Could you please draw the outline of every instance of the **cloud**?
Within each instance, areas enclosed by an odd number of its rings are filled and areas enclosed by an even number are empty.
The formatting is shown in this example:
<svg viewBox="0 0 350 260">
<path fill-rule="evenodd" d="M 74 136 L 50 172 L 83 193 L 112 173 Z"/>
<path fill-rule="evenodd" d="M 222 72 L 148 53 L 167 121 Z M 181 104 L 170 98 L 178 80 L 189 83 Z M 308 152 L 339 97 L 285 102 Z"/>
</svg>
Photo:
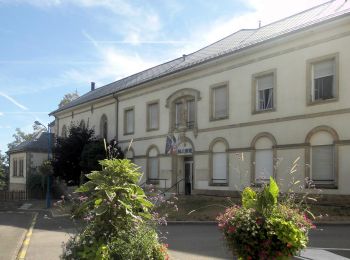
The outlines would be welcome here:
<svg viewBox="0 0 350 260">
<path fill-rule="evenodd" d="M 184 53 L 188 54 L 201 48 L 207 45 L 215 42 L 241 29 L 253 29 L 258 28 L 260 20 L 262 26 L 295 14 L 323 3 L 328 2 L 328 0 L 311 0 L 307 1 L 301 0 L 288 1 L 272 0 L 239 0 L 241 4 L 247 7 L 248 11 L 242 14 L 231 17 L 221 17 L 217 19 L 209 24 L 200 25 L 196 28 L 192 28 L 191 32 L 194 32 L 190 38 L 184 40 L 191 43 L 177 51 L 178 56 Z"/>
<path fill-rule="evenodd" d="M 28 108 L 21 104 L 17 101 L 11 97 L 6 94 L 2 92 L 0 92 L 0 96 L 1 96 L 13 103 L 15 105 L 23 110 L 28 110 Z"/>
<path fill-rule="evenodd" d="M 5 114 L 2 112 L 0 112 L 0 116 L 3 116 Z"/>
</svg>

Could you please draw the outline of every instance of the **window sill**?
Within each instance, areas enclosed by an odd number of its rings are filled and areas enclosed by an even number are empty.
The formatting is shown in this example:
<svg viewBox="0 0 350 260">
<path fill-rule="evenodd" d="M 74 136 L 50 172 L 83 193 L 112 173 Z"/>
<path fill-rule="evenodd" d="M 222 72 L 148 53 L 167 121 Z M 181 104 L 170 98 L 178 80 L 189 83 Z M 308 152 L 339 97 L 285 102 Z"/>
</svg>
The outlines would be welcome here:
<svg viewBox="0 0 350 260">
<path fill-rule="evenodd" d="M 224 116 L 226 117 L 212 117 L 211 116 L 210 121 L 217 121 L 222 120 L 229 119 L 229 116 Z"/>
<path fill-rule="evenodd" d="M 154 128 L 150 129 L 146 129 L 146 132 L 150 132 L 159 130 L 159 128 Z"/>
<path fill-rule="evenodd" d="M 322 104 L 333 103 L 331 102 L 336 102 L 338 101 L 338 97 L 333 97 L 335 98 L 320 100 L 313 100 L 315 101 L 309 100 L 307 104 L 309 106 L 310 106 Z"/>
<path fill-rule="evenodd" d="M 146 184 L 158 185 L 159 184 L 159 180 L 148 179 L 146 182 Z"/>
<path fill-rule="evenodd" d="M 135 132 L 131 132 L 129 133 L 125 133 L 122 135 L 126 136 L 129 135 L 133 135 L 134 133 Z"/>
<path fill-rule="evenodd" d="M 210 183 L 209 186 L 227 186 L 230 184 L 226 183 Z"/>
<path fill-rule="evenodd" d="M 24 178 L 24 176 L 11 176 L 14 178 Z"/>
<path fill-rule="evenodd" d="M 321 183 L 314 183 L 310 185 L 305 188 L 310 189 L 315 188 L 320 189 L 338 189 L 338 186 L 334 183 L 325 184 Z M 313 187 L 310 187 L 311 186 Z"/>
<path fill-rule="evenodd" d="M 275 112 L 276 110 L 276 108 L 270 108 L 272 109 L 260 110 L 253 110 L 252 112 L 253 116 L 255 114 L 260 114 L 264 113 Z"/>
</svg>

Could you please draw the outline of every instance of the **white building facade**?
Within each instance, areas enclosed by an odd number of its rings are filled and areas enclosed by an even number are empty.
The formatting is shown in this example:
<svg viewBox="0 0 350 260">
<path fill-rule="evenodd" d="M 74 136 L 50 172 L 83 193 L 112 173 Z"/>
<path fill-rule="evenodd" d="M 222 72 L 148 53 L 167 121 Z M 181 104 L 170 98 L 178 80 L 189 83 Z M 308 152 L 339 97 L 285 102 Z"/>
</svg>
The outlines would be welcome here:
<svg viewBox="0 0 350 260">
<path fill-rule="evenodd" d="M 115 137 L 126 151 L 132 139 L 131 149 L 127 151 L 127 156 L 140 166 L 144 174 L 141 182 L 153 183 L 162 188 L 178 187 L 180 193 L 234 193 L 252 184 L 259 185 L 267 181 L 271 175 L 276 179 L 284 192 L 291 187 L 298 192 L 316 192 L 312 187 L 320 188 L 323 194 L 340 195 L 350 195 L 350 72 L 350 27 L 349 2 L 333 1 L 258 29 L 239 31 L 216 43 L 193 53 L 89 92 L 66 106 L 51 113 L 56 119 L 56 132 L 60 137 L 66 134 L 71 123 L 87 125 L 95 130 L 96 134 L 109 140 Z"/>
</svg>

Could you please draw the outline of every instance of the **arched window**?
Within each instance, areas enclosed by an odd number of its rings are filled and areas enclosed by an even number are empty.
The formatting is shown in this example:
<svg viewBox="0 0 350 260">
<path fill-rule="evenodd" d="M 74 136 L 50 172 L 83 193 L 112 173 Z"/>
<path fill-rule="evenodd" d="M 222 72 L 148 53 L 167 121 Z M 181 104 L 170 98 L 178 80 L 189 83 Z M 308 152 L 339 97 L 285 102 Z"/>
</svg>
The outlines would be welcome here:
<svg viewBox="0 0 350 260">
<path fill-rule="evenodd" d="M 108 122 L 107 117 L 104 113 L 104 116 L 103 114 L 100 120 L 100 133 L 101 137 L 107 140 L 108 140 Z"/>
<path fill-rule="evenodd" d="M 218 138 L 214 140 L 210 146 L 211 155 L 210 162 L 211 181 L 210 182 L 211 185 L 228 185 L 228 161 L 229 159 L 227 151 L 228 149 L 228 145 L 227 141 L 223 138 Z"/>
<path fill-rule="evenodd" d="M 85 129 L 86 128 L 85 121 L 82 119 L 80 122 L 80 126 L 79 124 L 80 128 Z"/>
<path fill-rule="evenodd" d="M 333 188 L 337 186 L 337 166 L 338 156 L 337 147 L 334 143 L 339 140 L 338 135 L 335 130 L 327 126 L 319 126 L 310 131 L 307 136 L 305 141 L 309 146 L 306 151 L 306 163 L 308 166 L 306 169 L 306 177 L 311 180 L 310 185 L 318 187 L 327 188 Z"/>
<path fill-rule="evenodd" d="M 159 161 L 158 154 L 159 156 L 159 151 L 157 147 L 153 145 L 148 149 L 147 156 L 147 182 L 149 183 L 153 183 L 158 184 L 159 180 Z"/>
<path fill-rule="evenodd" d="M 61 133 L 61 137 L 62 137 L 66 138 L 67 136 L 67 129 L 66 125 L 63 125 Z"/>
<path fill-rule="evenodd" d="M 196 137 L 198 131 L 197 122 L 197 102 L 201 99 L 199 91 L 194 89 L 180 89 L 171 95 L 167 98 L 166 107 L 170 108 L 169 132 L 188 130 L 193 130 Z"/>
<path fill-rule="evenodd" d="M 252 159 L 252 182 L 256 184 L 261 184 L 269 182 L 270 177 L 275 177 L 274 160 L 276 156 L 276 151 L 273 147 L 277 145 L 275 138 L 269 133 L 264 132 L 257 135 L 253 140 L 251 145 L 253 152 L 251 157 Z"/>
</svg>

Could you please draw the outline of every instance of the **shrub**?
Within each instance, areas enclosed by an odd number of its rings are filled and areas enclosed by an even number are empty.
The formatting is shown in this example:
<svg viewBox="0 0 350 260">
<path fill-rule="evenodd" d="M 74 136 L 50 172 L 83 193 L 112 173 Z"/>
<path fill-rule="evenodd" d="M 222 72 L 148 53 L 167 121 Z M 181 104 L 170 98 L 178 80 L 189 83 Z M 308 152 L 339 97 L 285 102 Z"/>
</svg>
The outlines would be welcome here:
<svg viewBox="0 0 350 260">
<path fill-rule="evenodd" d="M 166 247 L 160 243 L 152 219 L 151 211 L 154 206 L 146 197 L 145 193 L 137 184 L 140 177 L 137 166 L 133 164 L 128 160 L 112 159 L 100 161 L 102 167 L 102 171 L 94 171 L 86 176 L 90 180 L 84 184 L 76 191 L 82 194 L 79 198 L 80 204 L 74 213 L 75 216 L 82 216 L 86 223 L 86 225 L 82 231 L 70 239 L 65 247 L 62 259 L 158 259 L 167 259 Z"/>
<path fill-rule="evenodd" d="M 256 191 L 249 187 L 245 189 L 242 194 L 242 206 L 233 206 L 226 209 L 226 211 L 217 217 L 219 228 L 223 231 L 227 244 L 234 254 L 238 255 L 240 259 L 282 259 L 286 257 L 296 255 L 299 251 L 307 246 L 308 240 L 308 231 L 314 227 L 312 223 L 307 217 L 306 213 L 290 203 L 278 202 L 279 189 L 273 178 L 270 178 L 270 184 L 265 186 L 260 190 Z"/>
</svg>

